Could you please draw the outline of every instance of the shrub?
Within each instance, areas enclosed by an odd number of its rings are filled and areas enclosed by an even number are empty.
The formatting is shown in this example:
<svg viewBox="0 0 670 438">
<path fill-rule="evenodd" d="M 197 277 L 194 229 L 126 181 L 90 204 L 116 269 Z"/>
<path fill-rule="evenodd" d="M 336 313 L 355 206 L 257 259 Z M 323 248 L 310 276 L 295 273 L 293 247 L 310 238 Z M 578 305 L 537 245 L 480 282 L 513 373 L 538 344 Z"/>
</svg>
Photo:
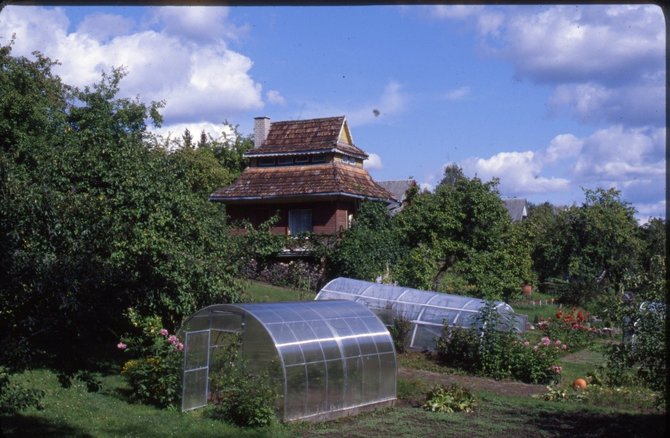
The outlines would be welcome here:
<svg viewBox="0 0 670 438">
<path fill-rule="evenodd" d="M 591 343 L 598 335 L 598 330 L 588 324 L 589 313 L 573 307 L 571 310 L 566 312 L 560 309 L 556 313 L 554 318 L 541 319 L 536 326 L 548 337 L 552 339 L 561 339 L 569 345 L 573 351 L 581 350 Z"/>
<path fill-rule="evenodd" d="M 0 366 L 0 415 L 12 415 L 29 407 L 41 408 L 41 399 L 44 395 L 44 391 L 30 388 L 25 388 L 18 384 L 11 382 L 11 374 L 4 366 Z"/>
<path fill-rule="evenodd" d="M 118 349 L 134 356 L 123 365 L 121 373 L 131 387 L 130 396 L 131 400 L 155 405 L 161 407 L 176 407 L 181 397 L 181 392 L 183 357 L 182 353 L 184 346 L 176 335 L 170 334 L 167 329 L 163 328 L 159 317 L 140 317 L 130 308 L 128 315 L 133 326 L 139 329 L 140 333 L 126 336 L 117 345 Z"/>
<path fill-rule="evenodd" d="M 399 316 L 394 317 L 392 324 L 389 329 L 397 353 L 404 353 L 406 349 L 406 344 L 407 338 L 412 328 L 412 325 L 410 321 L 402 315 L 397 315 Z"/>
<path fill-rule="evenodd" d="M 560 380 L 562 369 L 556 362 L 560 354 L 568 349 L 567 345 L 558 339 L 554 340 L 544 336 L 541 341 L 533 345 L 527 340 L 517 337 L 512 331 L 498 331 L 499 317 L 491 302 L 483 308 L 480 317 L 480 328 L 463 329 L 445 327 L 443 335 L 437 341 L 437 356 L 439 361 L 445 365 L 477 373 L 498 379 L 509 377 L 529 383 L 547 383 Z"/>
<path fill-rule="evenodd" d="M 454 384 L 448 387 L 444 385 L 437 385 L 430 389 L 426 395 L 426 401 L 422 408 L 434 412 L 458 412 L 463 411 L 468 412 L 472 412 L 476 406 L 475 399 L 470 391 Z"/>
<path fill-rule="evenodd" d="M 277 396 L 274 383 L 267 372 L 254 372 L 247 362 L 238 356 L 240 338 L 223 340 L 221 345 L 226 345 L 216 351 L 216 371 L 212 374 L 210 387 L 211 397 L 214 407 L 210 413 L 211 417 L 229 422 L 236 425 L 246 427 L 264 427 L 270 425 L 276 421 L 275 408 L 275 403 Z"/>
</svg>

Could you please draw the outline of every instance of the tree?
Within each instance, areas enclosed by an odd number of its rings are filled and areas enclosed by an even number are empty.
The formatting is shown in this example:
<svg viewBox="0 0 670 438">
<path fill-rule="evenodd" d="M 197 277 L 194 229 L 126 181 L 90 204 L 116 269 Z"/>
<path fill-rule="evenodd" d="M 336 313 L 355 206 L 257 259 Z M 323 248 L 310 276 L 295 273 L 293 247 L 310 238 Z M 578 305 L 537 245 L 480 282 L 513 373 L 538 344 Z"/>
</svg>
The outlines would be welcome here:
<svg viewBox="0 0 670 438">
<path fill-rule="evenodd" d="M 388 210 L 383 203 L 375 202 L 363 202 L 359 212 L 351 228 L 342 233 L 341 237 L 334 249 L 330 251 L 328 264 L 331 276 L 344 276 L 371 281 L 385 274 L 390 265 L 394 264 L 400 257 L 401 249 L 393 222 Z"/>
<path fill-rule="evenodd" d="M 641 245 L 633 208 L 627 203 L 621 200 L 619 191 L 612 189 L 607 190 L 600 188 L 594 190 L 585 189 L 585 200 L 581 206 L 573 206 L 560 212 L 546 221 L 542 231 L 537 234 L 534 252 L 541 281 L 552 277 L 567 281 L 568 286 L 562 293 L 562 300 L 571 304 L 584 304 L 607 290 L 614 290 L 628 278 L 639 270 L 639 257 Z"/>
<path fill-rule="evenodd" d="M 459 293 L 466 293 L 491 298 L 499 298 L 520 292 L 521 283 L 531 275 L 529 254 L 518 234 L 514 232 L 509 218 L 497 191 L 497 180 L 485 183 L 477 178 L 468 179 L 456 165 L 445 168 L 445 176 L 434 192 L 415 195 L 411 204 L 398 214 L 397 219 L 402 244 L 410 249 L 394 271 L 394 279 L 409 286 Z"/>
<path fill-rule="evenodd" d="M 195 193 L 176 164 L 163 151 L 150 147 L 147 123 L 160 123 L 160 103 L 144 104 L 137 100 L 116 98 L 123 70 L 104 75 L 99 83 L 81 90 L 66 86 L 50 71 L 54 63 L 38 54 L 35 61 L 11 56 L 11 45 L 0 49 L 0 112 L 3 116 L 0 125 L 0 179 L 0 283 L 2 298 L 0 305 L 0 342 L 3 364 L 12 359 L 27 361 L 25 353 L 46 352 L 60 366 L 85 364 L 95 347 L 105 349 L 127 326 L 122 314 L 130 306 L 144 315 L 158 314 L 170 330 L 180 325 L 182 318 L 207 303 L 234 301 L 239 297 L 239 248 L 226 227 L 221 208 Z M 27 348 L 17 351 L 19 343 Z"/>
</svg>

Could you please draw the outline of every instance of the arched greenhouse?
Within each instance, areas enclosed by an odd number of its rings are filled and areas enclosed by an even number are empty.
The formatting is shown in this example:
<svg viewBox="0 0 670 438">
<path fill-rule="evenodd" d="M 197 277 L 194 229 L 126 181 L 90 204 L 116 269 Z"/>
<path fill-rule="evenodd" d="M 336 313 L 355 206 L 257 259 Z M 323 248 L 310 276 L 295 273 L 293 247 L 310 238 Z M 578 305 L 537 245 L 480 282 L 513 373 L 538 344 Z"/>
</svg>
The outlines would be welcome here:
<svg viewBox="0 0 670 438">
<path fill-rule="evenodd" d="M 409 348 L 434 350 L 436 338 L 442 335 L 444 324 L 455 327 L 473 327 L 479 323 L 480 312 L 487 301 L 470 297 L 423 290 L 340 277 L 328 282 L 316 296 L 316 300 L 348 300 L 363 304 L 380 317 L 385 324 L 391 325 L 395 317 L 401 317 L 411 322 L 411 329 L 408 342 Z M 510 328 L 519 333 L 525 331 L 528 316 L 515 314 L 513 308 L 504 302 L 496 301 L 494 307 L 500 317 L 500 329 L 505 330 Z"/>
<path fill-rule="evenodd" d="M 239 354 L 252 369 L 270 373 L 271 381 L 277 382 L 278 398 L 276 408 L 279 418 L 286 421 L 319 419 L 346 415 L 364 408 L 392 404 L 396 397 L 396 358 L 392 340 L 388 330 L 376 315 L 364 306 L 354 301 L 324 301 L 213 305 L 198 311 L 185 322 L 180 333 L 185 345 L 183 384 L 182 412 L 204 406 L 214 394 L 210 393 L 210 375 L 216 372 L 217 364 L 228 345 L 226 341 L 235 336 L 240 347 Z"/>
</svg>

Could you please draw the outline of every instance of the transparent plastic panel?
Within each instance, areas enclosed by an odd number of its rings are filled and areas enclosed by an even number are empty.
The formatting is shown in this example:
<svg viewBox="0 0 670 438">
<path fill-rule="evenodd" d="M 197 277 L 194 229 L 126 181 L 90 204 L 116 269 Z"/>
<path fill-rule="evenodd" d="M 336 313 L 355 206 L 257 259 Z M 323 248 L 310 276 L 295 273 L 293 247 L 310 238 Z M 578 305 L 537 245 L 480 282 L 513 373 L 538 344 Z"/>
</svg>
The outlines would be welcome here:
<svg viewBox="0 0 670 438">
<path fill-rule="evenodd" d="M 186 333 L 184 345 L 185 345 L 185 371 L 208 366 L 209 331 L 204 331 L 206 332 Z"/>
<path fill-rule="evenodd" d="M 396 398 L 396 361 L 395 354 L 392 353 L 380 354 L 379 358 L 380 362 L 380 387 L 379 398 L 382 399 Z"/>
<path fill-rule="evenodd" d="M 412 348 L 429 349 L 434 349 L 436 342 L 436 337 L 439 337 L 441 334 L 441 328 L 437 327 L 428 326 L 419 324 L 416 328 L 416 333 L 413 338 L 410 340 Z"/>
<path fill-rule="evenodd" d="M 362 396 L 364 400 L 372 402 L 378 401 L 381 398 L 379 397 L 381 380 L 381 373 L 379 357 L 377 354 L 373 356 L 366 356 L 362 357 L 363 369 L 362 390 L 363 394 Z"/>
<path fill-rule="evenodd" d="M 345 401 L 344 403 L 345 407 L 360 405 L 363 401 L 362 382 L 363 384 L 363 366 L 361 357 L 346 358 L 345 381 Z"/>
<path fill-rule="evenodd" d="M 312 363 L 307 365 L 307 381 L 308 391 L 306 408 L 307 408 L 306 414 L 311 415 L 328 411 L 328 396 L 327 387 L 328 385 L 327 370 L 324 362 L 320 362 L 318 363 Z"/>
<path fill-rule="evenodd" d="M 286 382 L 285 405 L 284 416 L 286 420 L 301 418 L 305 416 L 305 409 L 307 390 L 307 378 L 304 365 L 286 367 Z"/>
<path fill-rule="evenodd" d="M 207 384 L 208 377 L 207 368 L 194 371 L 185 371 L 183 378 L 182 412 L 204 406 L 207 404 L 208 389 Z"/>
<path fill-rule="evenodd" d="M 327 369 L 328 376 L 327 387 L 328 410 L 336 410 L 344 408 L 345 383 L 345 379 L 342 359 L 325 362 Z"/>
<path fill-rule="evenodd" d="M 229 312 L 212 312 L 211 317 L 211 329 L 215 329 L 227 331 L 238 331 L 241 329 L 242 319 L 242 315 Z"/>
<path fill-rule="evenodd" d="M 315 341 L 307 341 L 301 345 L 303 355 L 306 363 L 320 362 L 324 362 L 324 355 L 321 348 L 321 343 L 317 340 Z"/>
<path fill-rule="evenodd" d="M 259 366 L 267 364 L 270 361 L 276 359 L 277 355 L 277 351 L 272 340 L 264 327 L 252 317 L 249 316 L 245 318 L 245 324 L 241 342 L 241 348 L 242 356 L 249 362 Z"/>
<path fill-rule="evenodd" d="M 291 366 L 305 363 L 305 359 L 303 355 L 302 350 L 300 346 L 296 344 L 289 344 L 278 347 L 279 353 L 283 359 L 285 366 Z"/>
<path fill-rule="evenodd" d="M 192 331 L 205 330 L 209 328 L 210 321 L 209 318 L 209 312 L 205 312 L 202 314 L 195 315 L 190 319 L 188 320 L 184 326 L 183 331 Z"/>
</svg>

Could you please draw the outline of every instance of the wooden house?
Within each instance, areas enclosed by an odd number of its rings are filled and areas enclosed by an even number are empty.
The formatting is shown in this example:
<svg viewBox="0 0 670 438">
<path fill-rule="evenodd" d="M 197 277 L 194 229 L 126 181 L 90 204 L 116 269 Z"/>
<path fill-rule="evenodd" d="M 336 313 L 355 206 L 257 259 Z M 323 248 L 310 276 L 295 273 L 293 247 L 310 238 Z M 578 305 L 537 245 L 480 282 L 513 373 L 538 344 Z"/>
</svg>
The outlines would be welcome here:
<svg viewBox="0 0 670 438">
<path fill-rule="evenodd" d="M 361 201 L 368 200 L 390 203 L 395 201 L 392 194 L 374 181 L 363 166 L 363 162 L 369 155 L 355 146 L 345 116 L 318 119 L 272 122 L 266 117 L 255 118 L 254 137 L 255 148 L 244 155 L 249 161 L 249 165 L 235 182 L 210 194 L 210 201 L 225 203 L 228 216 L 233 221 L 249 220 L 255 227 L 277 214 L 279 221 L 271 228 L 274 234 L 295 235 L 306 232 L 318 234 L 332 234 L 349 227 Z"/>
</svg>

